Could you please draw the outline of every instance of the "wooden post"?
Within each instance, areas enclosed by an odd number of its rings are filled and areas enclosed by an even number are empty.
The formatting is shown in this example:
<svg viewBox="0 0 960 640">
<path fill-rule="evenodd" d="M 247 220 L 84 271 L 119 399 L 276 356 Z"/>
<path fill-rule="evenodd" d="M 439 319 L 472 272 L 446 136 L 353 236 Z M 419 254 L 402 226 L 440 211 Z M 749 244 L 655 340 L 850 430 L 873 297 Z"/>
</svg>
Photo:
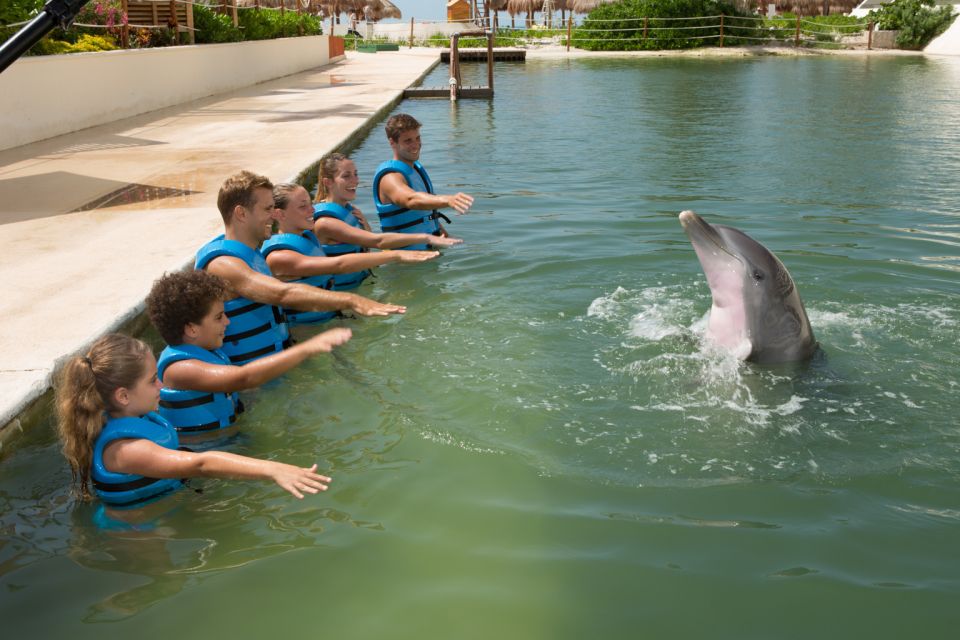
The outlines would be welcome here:
<svg viewBox="0 0 960 640">
<path fill-rule="evenodd" d="M 128 4 L 128 0 L 121 0 L 121 10 L 123 17 L 123 24 L 121 28 L 121 48 L 129 48 Z"/>
<path fill-rule="evenodd" d="M 237 0 L 230 0 L 232 21 L 234 27 L 239 27 L 238 16 Z"/>
<path fill-rule="evenodd" d="M 450 78 L 449 82 L 450 88 L 450 101 L 457 101 L 458 88 L 457 69 L 459 60 L 458 53 L 458 44 L 459 34 L 452 34 L 450 42 Z"/>
<path fill-rule="evenodd" d="M 571 47 L 572 27 L 572 13 L 568 20 L 567 29 L 567 52 L 569 52 Z"/>
<path fill-rule="evenodd" d="M 303 16 L 303 12 L 300 8 L 300 0 L 296 0 L 297 4 L 297 35 L 302 37 L 303 33 L 303 20 L 299 19 Z"/>
<path fill-rule="evenodd" d="M 175 44 L 179 44 L 179 23 L 177 13 L 177 4 L 175 0 L 170 0 L 169 4 L 170 16 L 168 23 L 168 25 L 173 31 L 173 39 Z"/>
<path fill-rule="evenodd" d="M 724 16 L 721 12 L 720 19 L 719 45 L 720 49 L 723 47 L 724 35 Z"/>
<path fill-rule="evenodd" d="M 492 95 L 494 83 L 494 71 L 493 67 L 494 61 L 493 50 L 494 34 L 491 32 L 487 32 L 487 66 L 488 86 L 490 89 Z"/>
<path fill-rule="evenodd" d="M 411 17 L 410 26 L 410 33 L 409 48 L 413 49 L 414 43 L 414 19 L 415 18 Z"/>
<path fill-rule="evenodd" d="M 874 22 L 868 22 L 868 35 L 867 48 L 868 50 L 872 49 L 872 34 L 874 26 Z"/>
<path fill-rule="evenodd" d="M 259 11 L 261 7 L 260 0 L 255 0 L 255 10 L 258 11 Z"/>
<path fill-rule="evenodd" d="M 800 21 L 801 17 L 799 12 L 796 17 L 795 41 L 795 47 L 800 47 Z"/>
</svg>

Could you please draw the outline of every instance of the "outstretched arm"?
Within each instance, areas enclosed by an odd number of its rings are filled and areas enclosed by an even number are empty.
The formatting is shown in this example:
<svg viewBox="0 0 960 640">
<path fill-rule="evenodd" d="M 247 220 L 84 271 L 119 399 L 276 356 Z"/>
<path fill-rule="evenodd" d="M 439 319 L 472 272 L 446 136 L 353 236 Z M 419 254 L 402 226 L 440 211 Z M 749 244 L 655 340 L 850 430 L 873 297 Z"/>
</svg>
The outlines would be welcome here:
<svg viewBox="0 0 960 640">
<path fill-rule="evenodd" d="M 221 478 L 272 480 L 297 498 L 303 498 L 304 493 L 314 494 L 326 490 L 332 479 L 316 473 L 317 465 L 305 468 L 278 462 L 248 457 L 221 451 L 208 451 L 197 453 L 168 449 L 146 439 L 125 439 L 116 441 L 107 446 L 103 454 L 104 464 L 107 469 L 114 472 L 141 475 L 154 478 L 212 477 Z"/>
<path fill-rule="evenodd" d="M 466 213 L 472 205 L 474 200 L 472 196 L 461 192 L 451 195 L 441 195 L 415 191 L 410 187 L 399 173 L 389 173 L 380 180 L 380 199 L 384 202 L 389 202 L 408 209 L 428 211 L 443 208 L 452 208 L 460 214 Z"/>
<path fill-rule="evenodd" d="M 220 256 L 213 260 L 206 268 L 209 272 L 226 279 L 232 291 L 238 295 L 257 302 L 307 311 L 349 310 L 364 316 L 382 316 L 405 312 L 405 307 L 381 303 L 350 293 L 330 291 L 308 285 L 283 282 L 275 278 L 256 272 L 240 259 L 227 256 Z"/>
<path fill-rule="evenodd" d="M 353 244 L 369 248 L 386 249 L 394 249 L 417 244 L 429 244 L 436 247 L 445 247 L 463 243 L 460 239 L 436 236 L 428 234 L 382 233 L 374 233 L 358 229 L 339 220 L 321 217 L 315 222 L 314 231 L 318 238 L 331 239 L 338 243 Z"/>
<path fill-rule="evenodd" d="M 347 254 L 334 257 L 322 257 L 308 256 L 292 250 L 274 250 L 265 258 L 272 272 L 279 277 L 305 277 L 317 275 L 337 274 L 358 272 L 392 262 L 421 262 L 435 258 L 440 254 L 435 251 L 397 252 L 389 251 Z M 414 254 L 408 258 L 405 254 Z"/>
<path fill-rule="evenodd" d="M 284 350 L 239 366 L 235 365 L 217 365 L 195 359 L 178 361 L 168 366 L 164 374 L 164 385 L 169 388 L 196 391 L 229 393 L 256 387 L 283 374 L 293 368 L 312 355 L 330 352 L 334 348 L 348 341 L 353 333 L 348 328 L 336 328 L 324 332 Z"/>
</svg>

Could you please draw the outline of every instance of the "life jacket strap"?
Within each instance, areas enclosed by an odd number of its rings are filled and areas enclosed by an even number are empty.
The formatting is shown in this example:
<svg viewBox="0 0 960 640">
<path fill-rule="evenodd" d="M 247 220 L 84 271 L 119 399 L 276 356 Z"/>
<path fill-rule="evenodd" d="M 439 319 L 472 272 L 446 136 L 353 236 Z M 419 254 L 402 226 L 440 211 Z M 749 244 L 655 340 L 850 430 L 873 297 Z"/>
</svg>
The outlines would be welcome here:
<svg viewBox="0 0 960 640">
<path fill-rule="evenodd" d="M 211 422 L 199 425 L 183 427 L 176 427 L 178 433 L 192 433 L 216 430 L 225 427 L 229 425 L 222 425 L 220 421 Z M 230 416 L 228 424 L 234 424 L 238 418 L 235 414 Z"/>
<path fill-rule="evenodd" d="M 225 312 L 227 316 L 232 319 L 238 316 L 255 310 L 259 308 L 265 306 L 261 303 L 253 302 L 249 304 L 242 307 L 235 308 Z"/>
</svg>

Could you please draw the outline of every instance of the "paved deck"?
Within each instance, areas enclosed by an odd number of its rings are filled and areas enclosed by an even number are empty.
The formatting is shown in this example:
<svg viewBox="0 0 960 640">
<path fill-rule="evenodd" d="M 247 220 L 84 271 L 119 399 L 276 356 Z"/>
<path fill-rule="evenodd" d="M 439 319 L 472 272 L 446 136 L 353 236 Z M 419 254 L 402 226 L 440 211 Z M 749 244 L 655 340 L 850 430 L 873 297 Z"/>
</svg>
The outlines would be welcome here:
<svg viewBox="0 0 960 640">
<path fill-rule="evenodd" d="M 245 168 L 281 181 L 291 180 L 325 154 L 345 142 L 400 99 L 403 91 L 438 62 L 438 50 L 415 49 L 373 54 L 349 53 L 344 61 L 244 89 L 0 152 L 0 444 L 19 429 L 18 416 L 49 389 L 54 371 L 65 358 L 140 313 L 145 295 L 156 277 L 189 264 L 196 249 L 222 229 L 215 198 L 224 177 Z"/>
</svg>

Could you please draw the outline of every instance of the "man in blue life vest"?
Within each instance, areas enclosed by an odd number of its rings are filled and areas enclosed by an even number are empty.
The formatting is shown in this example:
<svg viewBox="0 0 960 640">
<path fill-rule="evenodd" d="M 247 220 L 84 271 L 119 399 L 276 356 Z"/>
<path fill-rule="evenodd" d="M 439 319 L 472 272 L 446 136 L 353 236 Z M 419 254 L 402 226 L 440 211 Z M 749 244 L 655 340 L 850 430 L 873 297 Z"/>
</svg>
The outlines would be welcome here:
<svg viewBox="0 0 960 640">
<path fill-rule="evenodd" d="M 224 222 L 225 232 L 202 247 L 197 253 L 195 268 L 205 270 L 226 280 L 232 297 L 225 304 L 225 313 L 231 321 L 221 349 L 234 365 L 240 365 L 282 350 L 291 344 L 282 308 L 290 308 L 305 311 L 324 311 L 347 310 L 362 316 L 383 316 L 405 312 L 405 307 L 377 302 L 351 293 L 332 291 L 309 285 L 285 282 L 273 277 L 265 261 L 256 249 L 271 235 L 274 212 L 273 185 L 266 177 L 243 171 L 226 180 L 218 193 L 218 206 Z"/>
<path fill-rule="evenodd" d="M 373 197 L 381 225 L 381 231 L 385 233 L 427 233 L 440 236 L 448 235 L 440 220 L 451 221 L 437 209 L 451 208 L 460 214 L 467 213 L 474 201 L 472 196 L 461 192 L 451 195 L 437 195 L 426 171 L 419 161 L 421 146 L 420 123 L 409 114 L 397 114 L 389 118 L 385 126 L 386 134 L 393 153 L 393 159 L 382 163 L 377 169 L 373 182 Z M 410 250 L 427 250 L 427 245 L 411 245 L 403 248 Z"/>
</svg>

